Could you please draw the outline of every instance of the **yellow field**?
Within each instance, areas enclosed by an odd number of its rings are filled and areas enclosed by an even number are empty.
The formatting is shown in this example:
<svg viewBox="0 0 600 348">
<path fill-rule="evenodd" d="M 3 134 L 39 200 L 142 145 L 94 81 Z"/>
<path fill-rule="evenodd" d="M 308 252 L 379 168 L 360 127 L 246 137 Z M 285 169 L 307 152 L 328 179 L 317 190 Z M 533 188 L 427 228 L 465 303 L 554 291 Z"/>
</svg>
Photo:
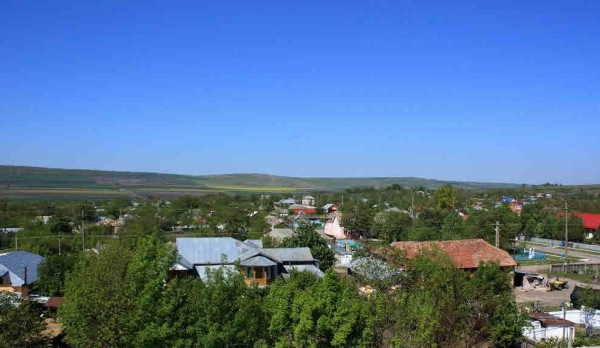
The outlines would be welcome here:
<svg viewBox="0 0 600 348">
<path fill-rule="evenodd" d="M 8 189 L 7 192 L 23 193 L 25 194 L 29 193 L 36 194 L 62 194 L 60 193 L 69 194 L 109 194 L 111 195 L 120 193 L 118 190 L 102 189 L 92 189 L 70 188 L 17 188 L 15 189 Z"/>
<path fill-rule="evenodd" d="M 241 191 L 264 192 L 287 192 L 294 191 L 311 190 L 308 188 L 303 188 L 281 187 L 271 187 L 249 186 L 235 186 L 210 186 L 209 187 L 217 190 L 232 191 Z"/>
</svg>

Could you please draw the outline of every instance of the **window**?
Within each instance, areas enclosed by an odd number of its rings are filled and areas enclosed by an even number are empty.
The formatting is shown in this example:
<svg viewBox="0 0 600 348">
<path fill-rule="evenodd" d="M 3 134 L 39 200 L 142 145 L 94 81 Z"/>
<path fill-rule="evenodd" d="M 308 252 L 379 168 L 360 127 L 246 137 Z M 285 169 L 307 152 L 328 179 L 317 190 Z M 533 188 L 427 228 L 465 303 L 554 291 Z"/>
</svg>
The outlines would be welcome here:
<svg viewBox="0 0 600 348">
<path fill-rule="evenodd" d="M 264 272 L 263 268 L 256 268 L 256 277 L 257 279 L 261 279 L 264 278 Z"/>
</svg>

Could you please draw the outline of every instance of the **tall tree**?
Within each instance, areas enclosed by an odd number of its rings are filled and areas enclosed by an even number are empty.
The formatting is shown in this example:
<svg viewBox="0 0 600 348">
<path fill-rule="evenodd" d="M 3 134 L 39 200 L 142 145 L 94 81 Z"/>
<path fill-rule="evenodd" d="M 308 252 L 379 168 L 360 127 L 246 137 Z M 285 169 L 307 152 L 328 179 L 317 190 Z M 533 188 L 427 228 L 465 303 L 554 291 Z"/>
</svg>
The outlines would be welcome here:
<svg viewBox="0 0 600 348">
<path fill-rule="evenodd" d="M 434 204 L 436 209 L 444 210 L 447 209 L 454 209 L 456 206 L 456 200 L 457 190 L 452 185 L 448 184 L 444 184 L 436 190 L 432 198 L 433 198 Z"/>
<path fill-rule="evenodd" d="M 335 254 L 329 246 L 326 240 L 322 236 L 317 233 L 314 225 L 307 223 L 301 223 L 296 229 L 294 234 L 290 237 L 284 238 L 279 247 L 286 247 L 290 248 L 295 247 L 306 247 L 310 248 L 311 253 L 315 259 L 319 260 L 319 268 L 324 271 L 334 266 L 336 259 Z"/>
<path fill-rule="evenodd" d="M 0 290 L 0 346 L 5 347 L 44 347 L 47 340 L 44 336 L 42 332 L 45 328 L 40 313 L 35 307 L 32 301 L 22 299 L 11 293 Z"/>
</svg>

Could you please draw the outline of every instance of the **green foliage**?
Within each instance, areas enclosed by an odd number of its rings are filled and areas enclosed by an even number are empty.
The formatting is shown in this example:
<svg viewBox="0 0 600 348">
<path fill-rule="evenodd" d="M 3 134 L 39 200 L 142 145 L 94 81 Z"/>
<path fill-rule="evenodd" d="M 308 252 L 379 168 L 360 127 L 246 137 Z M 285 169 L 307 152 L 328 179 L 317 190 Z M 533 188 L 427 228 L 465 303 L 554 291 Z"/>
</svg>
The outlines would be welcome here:
<svg viewBox="0 0 600 348">
<path fill-rule="evenodd" d="M 333 267 L 336 261 L 334 252 L 329 246 L 326 240 L 322 236 L 317 233 L 314 225 L 307 223 L 301 223 L 296 229 L 293 236 L 285 238 L 281 241 L 280 247 L 285 247 L 289 248 L 298 247 L 306 247 L 310 248 L 312 256 L 319 261 L 319 268 L 324 271 Z"/>
<path fill-rule="evenodd" d="M 448 184 L 444 184 L 436 190 L 433 196 L 434 206 L 436 209 L 443 210 L 447 210 L 456 208 L 457 198 L 456 200 L 457 190 L 452 185 Z"/>
<path fill-rule="evenodd" d="M 66 277 L 69 272 L 73 270 L 78 260 L 78 254 L 64 254 L 62 255 L 51 255 L 46 257 L 38 267 L 38 275 L 39 279 L 35 282 L 35 286 L 41 295 L 46 296 L 61 296 L 64 294 Z"/>
<path fill-rule="evenodd" d="M 355 232 L 359 232 L 369 234 L 370 232 L 373 221 L 373 218 L 375 213 L 371 205 L 367 202 L 360 202 L 357 204 L 350 204 L 342 206 L 342 218 L 341 223 L 345 228 L 347 230 Z"/>
<path fill-rule="evenodd" d="M 46 340 L 42 333 L 45 327 L 41 318 L 39 311 L 35 309 L 33 302 L 21 299 L 10 292 L 0 291 L 0 347 L 43 347 Z"/>
<path fill-rule="evenodd" d="M 407 213 L 390 211 L 391 212 L 383 212 L 375 214 L 372 227 L 373 237 L 384 240 L 388 242 L 406 240 L 409 229 L 412 224 L 412 218 Z"/>
</svg>

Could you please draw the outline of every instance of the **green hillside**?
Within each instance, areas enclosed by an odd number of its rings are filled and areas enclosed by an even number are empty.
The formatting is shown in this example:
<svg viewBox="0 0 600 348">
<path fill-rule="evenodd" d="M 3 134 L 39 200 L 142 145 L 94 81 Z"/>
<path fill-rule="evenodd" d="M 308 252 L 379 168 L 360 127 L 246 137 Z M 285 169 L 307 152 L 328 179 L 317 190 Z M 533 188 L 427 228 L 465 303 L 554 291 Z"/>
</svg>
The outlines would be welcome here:
<svg viewBox="0 0 600 348">
<path fill-rule="evenodd" d="M 75 197 L 88 198 L 114 197 L 119 195 L 142 196 L 178 196 L 186 194 L 198 195 L 214 192 L 286 192 L 334 191 L 348 188 L 369 186 L 380 187 L 395 184 L 406 186 L 422 186 L 429 189 L 437 188 L 446 181 L 409 177 L 347 178 L 309 178 L 287 177 L 262 174 L 233 174 L 196 176 L 139 172 L 127 172 L 63 169 L 16 166 L 0 166 L 0 196 L 15 198 L 36 199 L 71 198 Z M 518 184 L 463 182 L 450 182 L 458 187 L 469 188 L 515 187 Z"/>
</svg>

